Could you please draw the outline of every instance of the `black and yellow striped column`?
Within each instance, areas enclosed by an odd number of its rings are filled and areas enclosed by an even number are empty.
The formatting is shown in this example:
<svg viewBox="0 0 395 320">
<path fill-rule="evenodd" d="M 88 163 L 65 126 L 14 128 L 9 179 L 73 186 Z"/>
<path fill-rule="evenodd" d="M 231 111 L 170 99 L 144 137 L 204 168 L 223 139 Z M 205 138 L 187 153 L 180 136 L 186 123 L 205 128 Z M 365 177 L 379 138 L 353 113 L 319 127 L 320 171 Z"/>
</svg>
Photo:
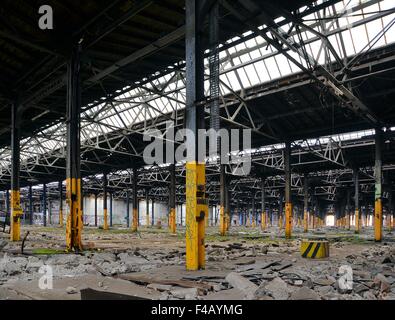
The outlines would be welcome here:
<svg viewBox="0 0 395 320">
<path fill-rule="evenodd" d="M 74 250 L 78 251 L 82 250 L 81 234 L 82 232 L 81 191 L 80 158 L 80 123 L 81 101 L 80 66 L 80 57 L 81 45 L 79 44 L 73 48 L 71 58 L 68 64 L 67 102 L 67 141 L 66 145 L 67 149 L 66 162 L 66 196 L 68 207 L 69 207 L 66 226 L 66 245 L 68 251 Z"/>
<path fill-rule="evenodd" d="M 193 270 L 204 269 L 205 265 L 205 220 L 208 214 L 208 208 L 205 187 L 205 163 L 187 162 L 186 167 L 186 197 L 187 201 L 186 212 L 186 266 L 187 270 Z"/>
<path fill-rule="evenodd" d="M 108 230 L 108 216 L 107 197 L 107 175 L 105 172 L 103 175 L 103 227 L 102 225 L 103 230 Z"/>
<path fill-rule="evenodd" d="M 355 221 L 355 233 L 359 233 L 360 231 L 360 217 L 359 198 L 359 173 L 357 168 L 356 167 L 353 171 L 354 179 L 355 195 L 354 193 L 355 213 L 354 219 Z"/>
<path fill-rule="evenodd" d="M 304 190 L 303 188 L 304 194 L 304 204 L 303 221 L 303 225 L 304 233 L 306 233 L 308 232 L 309 224 L 309 217 L 308 198 L 308 176 L 307 173 L 304 177 Z"/>
<path fill-rule="evenodd" d="M 225 209 L 226 203 L 226 178 L 225 165 L 221 165 L 220 168 L 220 220 L 220 225 L 219 223 L 220 229 L 220 235 L 223 236 L 226 234 L 226 213 Z"/>
<path fill-rule="evenodd" d="M 149 189 L 146 189 L 145 191 L 145 195 L 146 211 L 146 223 L 147 229 L 150 225 L 150 221 L 149 210 Z"/>
<path fill-rule="evenodd" d="M 176 201 L 176 184 L 175 169 L 175 165 L 171 164 L 169 169 L 170 171 L 170 176 L 169 197 L 169 205 L 170 209 L 169 216 L 169 228 L 171 233 L 176 233 L 176 211 L 175 207 Z"/>
<path fill-rule="evenodd" d="M 380 242 L 382 239 L 382 223 L 383 219 L 382 196 L 382 128 L 376 128 L 375 133 L 375 168 L 374 172 L 375 176 L 375 196 L 374 219 L 374 227 L 375 241 Z"/>
<path fill-rule="evenodd" d="M 135 232 L 138 230 L 138 207 L 137 188 L 137 182 L 138 176 L 137 169 L 135 168 L 133 168 L 133 190 L 132 209 L 132 231 Z"/>
<path fill-rule="evenodd" d="M 58 187 L 59 189 L 59 226 L 62 227 L 63 227 L 64 223 L 63 219 L 63 192 L 62 181 L 59 181 Z"/>
<path fill-rule="evenodd" d="M 292 218 L 293 206 L 291 200 L 291 143 L 287 141 L 285 144 L 284 156 L 285 176 L 285 236 L 287 239 L 291 238 L 292 230 Z"/>
<path fill-rule="evenodd" d="M 10 237 L 11 241 L 20 241 L 20 222 L 22 214 L 22 211 L 20 203 L 20 188 L 19 184 L 20 164 L 20 144 L 19 127 L 19 123 L 18 102 L 14 102 L 12 106 L 11 117 L 11 121 L 12 125 L 11 130 L 11 193 L 11 217 L 10 226 L 11 224 Z"/>
<path fill-rule="evenodd" d="M 267 227 L 267 214 L 265 210 L 265 180 L 263 177 L 261 180 L 261 230 L 265 230 Z"/>
</svg>

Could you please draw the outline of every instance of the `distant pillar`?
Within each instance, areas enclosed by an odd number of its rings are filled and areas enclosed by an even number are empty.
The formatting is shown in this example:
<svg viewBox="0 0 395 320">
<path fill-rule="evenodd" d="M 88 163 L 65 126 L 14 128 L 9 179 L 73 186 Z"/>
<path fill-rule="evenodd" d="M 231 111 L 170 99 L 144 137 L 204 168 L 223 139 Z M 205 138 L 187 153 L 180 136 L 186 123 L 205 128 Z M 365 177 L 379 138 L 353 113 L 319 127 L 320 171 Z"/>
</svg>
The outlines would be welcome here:
<svg viewBox="0 0 395 320">
<path fill-rule="evenodd" d="M 376 128 L 375 141 L 375 168 L 374 172 L 375 176 L 375 197 L 374 220 L 374 227 L 375 241 L 380 242 L 382 239 L 382 208 L 382 128 Z"/>
</svg>

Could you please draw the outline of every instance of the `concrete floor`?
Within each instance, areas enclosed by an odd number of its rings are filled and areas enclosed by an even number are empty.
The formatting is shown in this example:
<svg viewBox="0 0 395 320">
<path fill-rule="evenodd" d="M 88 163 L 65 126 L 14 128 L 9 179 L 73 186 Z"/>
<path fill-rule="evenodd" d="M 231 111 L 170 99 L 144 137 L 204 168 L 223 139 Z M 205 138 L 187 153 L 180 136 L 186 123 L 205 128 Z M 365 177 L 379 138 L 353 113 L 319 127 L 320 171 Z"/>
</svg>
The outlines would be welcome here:
<svg viewBox="0 0 395 320">
<path fill-rule="evenodd" d="M 169 234 L 167 229 L 141 228 L 138 234 L 121 227 L 116 227 L 107 231 L 86 227 L 83 233 L 83 242 L 86 248 L 83 254 L 62 254 L 65 230 L 57 227 L 29 227 L 22 228 L 22 237 L 29 229 L 23 256 L 20 252 L 22 243 L 9 243 L 7 234 L 0 233 L 0 242 L 7 243 L 0 252 L 0 299 L 81 299 L 80 291 L 85 288 L 151 299 L 361 299 L 395 299 L 395 235 L 385 230 L 383 243 L 374 243 L 372 228 L 364 229 L 358 236 L 352 231 L 335 228 L 316 229 L 304 234 L 301 229 L 294 229 L 292 240 L 285 240 L 283 230 L 273 227 L 263 233 L 259 228 L 233 227 L 225 238 L 218 236 L 218 227 L 208 227 L 206 233 L 206 269 L 194 272 L 185 270 L 185 250 L 184 229 L 180 227 L 175 235 Z M 300 242 L 301 238 L 327 238 L 330 242 L 330 257 L 323 259 L 305 259 L 300 256 Z M 342 277 L 341 266 L 348 266 L 352 268 L 353 286 L 349 290 L 338 287 Z M 45 273 L 41 270 L 43 265 L 49 265 L 53 274 L 53 289 L 40 288 L 39 283 Z M 49 249 L 55 252 L 42 251 Z"/>
</svg>

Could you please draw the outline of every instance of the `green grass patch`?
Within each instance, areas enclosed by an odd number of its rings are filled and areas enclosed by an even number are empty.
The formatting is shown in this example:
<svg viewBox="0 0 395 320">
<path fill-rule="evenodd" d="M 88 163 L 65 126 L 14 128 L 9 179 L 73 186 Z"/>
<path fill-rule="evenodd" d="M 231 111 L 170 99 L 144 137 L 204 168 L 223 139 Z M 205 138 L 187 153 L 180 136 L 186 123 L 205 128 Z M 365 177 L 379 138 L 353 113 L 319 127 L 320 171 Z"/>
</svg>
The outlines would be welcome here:
<svg viewBox="0 0 395 320">
<path fill-rule="evenodd" d="M 58 249 L 44 248 L 39 248 L 37 249 L 33 249 L 32 253 L 38 255 L 46 255 L 59 254 L 63 254 L 67 253 L 63 250 Z"/>
</svg>

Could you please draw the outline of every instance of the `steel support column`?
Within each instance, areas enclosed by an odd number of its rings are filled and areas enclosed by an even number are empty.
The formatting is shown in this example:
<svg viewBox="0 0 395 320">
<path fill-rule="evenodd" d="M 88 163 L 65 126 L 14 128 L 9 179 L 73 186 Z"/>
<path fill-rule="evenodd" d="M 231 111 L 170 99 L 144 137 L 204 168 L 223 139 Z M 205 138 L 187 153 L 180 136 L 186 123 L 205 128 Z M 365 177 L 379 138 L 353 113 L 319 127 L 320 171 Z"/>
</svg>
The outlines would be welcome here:
<svg viewBox="0 0 395 320">
<path fill-rule="evenodd" d="M 347 197 L 346 214 L 346 226 L 347 230 L 350 230 L 351 226 L 350 228 L 351 212 L 351 204 L 350 206 L 351 191 L 349 188 L 347 191 Z"/>
<path fill-rule="evenodd" d="M 149 193 L 149 189 L 145 189 L 145 194 L 146 210 L 146 226 L 149 227 L 150 225 L 149 208 L 149 196 L 148 198 Z"/>
<path fill-rule="evenodd" d="M 359 197 L 359 174 L 358 169 L 354 169 L 353 171 L 354 179 L 355 193 L 354 197 L 355 209 L 355 233 L 359 233 L 360 231 L 360 216 Z"/>
<path fill-rule="evenodd" d="M 11 202 L 10 227 L 11 225 L 10 233 L 10 237 L 11 241 L 20 241 L 20 228 L 21 222 L 22 210 L 20 202 L 20 187 L 19 183 L 20 167 L 20 142 L 19 125 L 19 121 L 18 102 L 12 103 L 11 118 L 11 184 Z"/>
<path fill-rule="evenodd" d="M 220 168 L 220 235 L 223 236 L 226 234 L 226 214 L 225 210 L 226 202 L 226 194 L 227 190 L 226 179 L 225 165 L 221 165 Z"/>
<path fill-rule="evenodd" d="M 251 227 L 254 228 L 256 227 L 256 222 L 255 217 L 256 219 L 255 212 L 255 193 L 256 192 L 252 191 L 252 214 L 251 221 L 252 219 L 251 223 Z"/>
<path fill-rule="evenodd" d="M 67 118 L 66 122 L 67 128 L 67 141 L 66 145 L 67 149 L 66 162 L 66 195 L 67 203 L 69 208 L 66 225 L 66 246 L 68 251 L 73 250 L 78 251 L 82 250 L 81 233 L 82 233 L 81 190 L 80 155 L 80 124 L 81 102 L 80 60 L 81 45 L 77 44 L 73 49 L 70 60 L 67 65 L 68 72 L 67 95 Z"/>
<path fill-rule="evenodd" d="M 176 212 L 175 208 L 176 200 L 176 184 L 175 169 L 175 165 L 171 164 L 169 169 L 170 171 L 170 176 L 169 197 L 169 224 L 169 228 L 171 233 L 176 233 Z"/>
<path fill-rule="evenodd" d="M 152 196 L 151 203 L 151 226 L 154 226 L 155 223 L 154 218 L 155 218 L 154 215 L 154 202 L 155 198 L 153 197 Z"/>
<path fill-rule="evenodd" d="M 392 185 L 393 184 L 389 183 L 388 192 L 388 207 L 386 220 L 386 224 L 388 232 L 392 232 L 392 223 L 393 209 L 393 205 L 392 196 L 393 198 L 392 189 Z"/>
<path fill-rule="evenodd" d="M 43 226 L 47 226 L 47 212 L 46 214 L 47 208 L 47 187 L 45 183 L 43 184 L 42 197 L 42 201 L 43 219 Z"/>
<path fill-rule="evenodd" d="M 285 236 L 287 239 L 291 238 L 292 228 L 292 212 L 291 189 L 291 162 L 290 164 L 291 158 L 291 146 L 290 142 L 286 142 L 285 145 L 284 155 L 285 177 Z"/>
<path fill-rule="evenodd" d="M 113 193 L 111 192 L 109 193 L 110 203 L 110 227 L 114 226 L 113 225 Z"/>
<path fill-rule="evenodd" d="M 261 229 L 264 230 L 267 228 L 267 222 L 268 218 L 267 213 L 265 207 L 266 207 L 265 198 L 265 180 L 263 177 L 261 180 Z"/>
<path fill-rule="evenodd" d="M 306 173 L 304 176 L 304 183 L 303 187 L 304 197 L 304 206 L 303 221 L 304 233 L 306 233 L 308 232 L 309 222 L 309 217 L 308 198 L 308 176 Z"/>
<path fill-rule="evenodd" d="M 229 231 L 231 223 L 231 213 L 230 202 L 230 198 L 231 198 L 229 185 L 230 181 L 228 177 L 225 175 L 226 192 L 225 195 L 225 219 L 226 231 Z"/>
<path fill-rule="evenodd" d="M 128 189 L 126 192 L 126 223 L 128 229 L 130 226 L 130 193 Z"/>
<path fill-rule="evenodd" d="M 374 227 L 375 241 L 382 241 L 382 216 L 383 212 L 382 211 L 382 139 L 383 141 L 382 134 L 382 128 L 376 128 L 375 133 L 375 168 L 374 172 L 375 176 L 375 197 L 374 220 Z"/>
<path fill-rule="evenodd" d="M 29 192 L 28 196 L 29 200 L 29 221 L 30 225 L 33 225 L 33 213 L 34 215 L 33 206 L 33 199 L 32 184 L 30 184 L 29 187 Z"/>
<path fill-rule="evenodd" d="M 97 218 L 97 200 L 98 196 L 96 192 L 94 196 L 95 197 L 94 202 L 94 222 L 96 228 L 97 226 L 97 221 L 98 223 Z"/>
<path fill-rule="evenodd" d="M 59 191 L 59 223 L 60 227 L 63 227 L 64 223 L 63 218 L 63 194 L 62 181 L 59 181 L 58 185 Z"/>
<path fill-rule="evenodd" d="M 107 196 L 107 173 L 103 174 L 103 230 L 108 230 L 108 221 Z"/>
<path fill-rule="evenodd" d="M 204 155 L 198 155 L 198 129 L 204 128 L 204 106 L 197 103 L 204 99 L 204 50 L 201 42 L 202 35 L 203 17 L 200 12 L 200 7 L 201 1 L 195 0 L 186 0 L 186 33 L 185 37 L 186 55 L 186 108 L 185 112 L 186 122 L 186 127 L 192 135 L 187 140 L 188 150 L 195 150 L 194 155 L 189 155 L 186 166 L 186 202 L 187 206 L 186 213 L 186 266 L 187 270 L 195 270 L 205 268 L 205 248 L 204 244 L 205 230 L 205 221 L 208 212 L 206 195 Z"/>
<path fill-rule="evenodd" d="M 137 179 L 138 179 L 137 175 L 137 171 L 134 167 L 133 170 L 133 175 L 132 179 L 133 187 L 133 204 L 132 208 L 133 211 L 132 216 L 133 214 L 132 221 L 132 230 L 133 232 L 137 232 L 138 228 L 138 208 L 137 189 Z"/>
</svg>

